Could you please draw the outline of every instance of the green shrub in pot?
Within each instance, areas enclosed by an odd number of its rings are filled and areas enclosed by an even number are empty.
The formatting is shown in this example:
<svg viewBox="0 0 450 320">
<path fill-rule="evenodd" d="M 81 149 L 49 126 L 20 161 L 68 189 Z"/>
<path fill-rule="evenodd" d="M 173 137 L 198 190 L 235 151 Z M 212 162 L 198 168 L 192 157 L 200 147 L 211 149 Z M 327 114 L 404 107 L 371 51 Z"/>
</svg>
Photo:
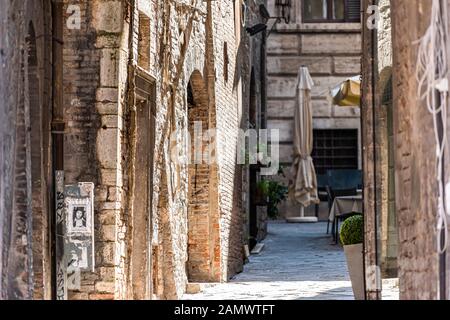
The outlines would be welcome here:
<svg viewBox="0 0 450 320">
<path fill-rule="evenodd" d="M 363 236 L 364 230 L 364 220 L 362 215 L 356 215 L 349 218 L 344 221 L 341 228 L 340 235 L 341 242 L 344 246 L 349 245 L 353 245 L 363 243 L 364 235 Z"/>
<path fill-rule="evenodd" d="M 362 215 L 355 215 L 345 220 L 342 226 L 340 236 L 341 242 L 342 242 L 346 258 L 348 270 L 352 285 L 354 296 L 356 300 L 364 300 L 365 296 L 364 283 L 364 268 L 363 247 L 364 219 Z"/>
<path fill-rule="evenodd" d="M 273 219 L 277 218 L 279 213 L 278 210 L 278 206 L 282 201 L 286 199 L 288 191 L 288 188 L 282 184 L 278 182 L 270 180 L 263 180 L 258 183 L 258 188 L 267 199 L 268 197 L 268 216 Z"/>
</svg>

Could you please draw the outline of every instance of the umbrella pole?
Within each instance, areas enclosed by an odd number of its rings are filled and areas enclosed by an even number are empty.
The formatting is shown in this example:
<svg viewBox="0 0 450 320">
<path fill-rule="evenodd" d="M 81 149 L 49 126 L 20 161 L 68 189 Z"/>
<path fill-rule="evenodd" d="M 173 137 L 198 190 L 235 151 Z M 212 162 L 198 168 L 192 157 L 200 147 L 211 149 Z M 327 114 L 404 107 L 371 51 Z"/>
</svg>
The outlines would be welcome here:
<svg viewBox="0 0 450 320">
<path fill-rule="evenodd" d="M 301 205 L 300 206 L 300 216 L 298 217 L 289 217 L 286 219 L 288 223 L 316 223 L 318 222 L 318 218 L 314 216 L 315 217 L 306 217 L 305 214 L 305 207 Z"/>
</svg>

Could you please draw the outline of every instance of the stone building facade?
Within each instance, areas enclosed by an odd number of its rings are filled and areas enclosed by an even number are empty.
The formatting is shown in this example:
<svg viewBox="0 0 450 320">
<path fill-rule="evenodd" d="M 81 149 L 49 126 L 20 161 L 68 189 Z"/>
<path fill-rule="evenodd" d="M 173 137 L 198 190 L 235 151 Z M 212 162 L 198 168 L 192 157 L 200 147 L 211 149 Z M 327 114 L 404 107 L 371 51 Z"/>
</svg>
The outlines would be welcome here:
<svg viewBox="0 0 450 320">
<path fill-rule="evenodd" d="M 0 162 L 2 169 L 0 225 L 3 236 L 9 232 L 10 219 L 18 219 L 17 228 L 23 233 L 13 235 L 23 242 L 22 247 L 7 244 L 5 235 L 0 244 L 2 251 L 2 297 L 19 298 L 52 298 L 55 276 L 50 259 L 51 238 L 55 235 L 50 223 L 53 213 L 53 174 L 56 162 L 64 163 L 65 185 L 92 181 L 95 186 L 95 272 L 82 272 L 80 289 L 69 291 L 69 299 L 169 299 L 181 297 L 191 282 L 225 281 L 241 270 L 244 262 L 244 221 L 248 208 L 246 170 L 235 163 L 239 128 L 247 128 L 250 64 L 256 65 L 261 53 L 251 58 L 248 53 L 254 49 L 243 26 L 244 14 L 252 14 L 242 9 L 242 1 L 158 0 L 119 0 L 35 1 L 37 9 L 23 1 L 2 2 L 2 31 L 10 36 L 1 44 L 3 65 L 11 82 L 0 81 L 2 95 L 13 99 L 2 105 L 2 148 Z M 38 69 L 39 90 L 22 98 L 23 87 L 12 87 L 12 83 L 31 84 L 35 81 L 20 83 L 20 63 L 27 55 L 18 56 L 14 48 L 24 48 L 28 41 L 26 27 L 31 19 L 35 19 L 36 38 L 39 43 L 38 68 L 27 71 L 31 78 Z M 35 95 L 40 97 L 39 107 L 53 109 L 52 119 L 43 118 L 40 129 L 40 153 L 33 150 L 34 134 L 24 140 L 12 132 L 24 130 L 23 122 L 30 123 L 19 108 L 21 100 L 27 109 Z M 14 171 L 24 182 L 17 180 L 17 186 L 27 186 L 26 191 L 17 190 L 17 198 L 9 199 L 14 184 Z M 193 144 L 199 120 L 204 135 L 198 151 Z M 52 162 L 51 148 L 60 145 L 62 158 Z M 9 214 L 12 203 L 25 212 Z M 196 153 L 204 160 L 215 159 L 211 164 L 196 161 Z M 57 135 L 64 132 L 64 143 L 57 144 Z M 33 203 L 19 203 L 19 195 L 25 200 L 33 198 Z M 54 138 L 50 138 L 50 124 L 54 125 Z M 205 134 L 208 129 L 217 129 L 210 137 Z M 42 175 L 34 179 L 33 170 L 39 170 Z M 19 264 L 17 276 L 10 271 Z M 41 116 L 52 114 L 42 109 Z M 11 286 L 10 277 L 18 277 Z M 33 282 L 41 291 L 33 290 Z M 9 157 L 15 149 L 15 159 Z M 35 194 L 42 198 L 34 202 Z M 53 40 L 44 36 L 53 34 Z M 34 169 L 37 162 L 42 168 Z"/>
<path fill-rule="evenodd" d="M 268 99 L 267 116 L 268 128 L 280 129 L 280 161 L 285 168 L 285 177 L 278 177 L 280 181 L 287 184 L 289 178 L 293 152 L 293 133 L 295 94 L 295 89 L 298 71 L 301 66 L 307 66 L 315 84 L 312 93 L 313 125 L 315 130 L 319 129 L 332 130 L 350 129 L 357 130 L 357 161 L 355 169 L 361 169 L 362 161 L 360 112 L 359 108 L 346 108 L 334 106 L 330 99 L 330 89 L 335 87 L 348 78 L 361 74 L 361 22 L 307 21 L 304 12 L 306 1 L 292 1 L 291 20 L 289 24 L 279 24 L 268 38 Z M 280 208 L 280 214 L 286 217 L 299 215 L 299 207 L 292 202 L 287 201 Z M 275 0 L 268 0 L 268 7 L 272 15 L 276 17 Z M 310 214 L 314 214 L 314 208 L 310 208 Z M 327 206 L 322 203 L 323 209 Z M 325 219 L 325 215 L 319 217 Z"/>
</svg>

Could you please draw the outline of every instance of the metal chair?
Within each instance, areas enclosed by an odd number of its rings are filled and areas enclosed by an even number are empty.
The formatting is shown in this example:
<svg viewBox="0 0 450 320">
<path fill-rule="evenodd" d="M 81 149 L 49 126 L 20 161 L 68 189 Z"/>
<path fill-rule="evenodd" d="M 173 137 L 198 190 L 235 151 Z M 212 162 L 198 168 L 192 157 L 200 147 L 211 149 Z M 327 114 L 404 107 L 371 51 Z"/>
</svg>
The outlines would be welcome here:
<svg viewBox="0 0 450 320">
<path fill-rule="evenodd" d="M 362 171 L 354 169 L 335 169 L 326 171 L 328 185 L 330 185 L 333 189 L 337 190 L 338 189 L 343 190 L 352 188 L 356 188 L 362 184 Z"/>
<path fill-rule="evenodd" d="M 317 175 L 317 187 L 318 197 L 321 202 L 324 201 L 328 201 L 328 195 L 326 190 L 327 182 L 327 175 L 325 174 L 323 175 Z M 319 217 L 319 204 L 315 204 L 315 214 L 318 219 Z"/>
<path fill-rule="evenodd" d="M 356 188 L 346 189 L 338 189 L 334 190 L 331 186 L 326 186 L 327 194 L 328 194 L 329 214 L 331 213 L 331 209 L 334 201 L 336 197 L 347 196 L 356 196 L 357 194 L 357 190 Z M 333 222 L 332 226 L 333 236 L 337 244 L 338 242 L 338 231 L 339 217 L 335 216 Z M 329 224 L 330 222 L 328 218 L 327 227 L 327 235 L 329 232 Z"/>
</svg>

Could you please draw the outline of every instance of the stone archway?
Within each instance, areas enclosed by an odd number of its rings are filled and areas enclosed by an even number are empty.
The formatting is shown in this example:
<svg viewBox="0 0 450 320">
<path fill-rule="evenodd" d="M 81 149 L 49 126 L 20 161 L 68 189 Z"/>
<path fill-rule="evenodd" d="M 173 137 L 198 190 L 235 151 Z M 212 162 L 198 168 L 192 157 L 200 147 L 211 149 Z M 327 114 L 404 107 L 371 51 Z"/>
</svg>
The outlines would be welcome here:
<svg viewBox="0 0 450 320">
<path fill-rule="evenodd" d="M 397 220 L 395 201 L 395 170 L 394 155 L 395 151 L 394 144 L 393 112 L 392 91 L 392 67 L 386 67 L 380 72 L 379 79 L 379 92 L 378 92 L 380 104 L 378 112 L 377 125 L 380 149 L 378 152 L 377 161 L 381 177 L 378 179 L 379 186 L 376 191 L 381 193 L 379 197 L 382 201 L 378 205 L 378 214 L 380 215 L 378 223 L 379 245 L 379 257 L 382 277 L 389 277 L 393 278 L 397 277 L 397 251 L 398 247 Z"/>
<path fill-rule="evenodd" d="M 208 141 L 202 141 L 202 136 L 210 127 L 210 119 L 209 100 L 205 83 L 199 71 L 194 71 L 187 86 L 188 120 L 188 128 L 191 139 L 190 148 L 190 162 L 188 168 L 189 185 L 188 190 L 188 259 L 186 264 L 188 281 L 193 282 L 220 281 L 220 234 L 218 213 L 215 206 L 210 204 L 217 198 L 217 186 L 212 178 L 214 174 L 214 165 L 210 165 L 205 157 L 208 152 Z"/>
</svg>

